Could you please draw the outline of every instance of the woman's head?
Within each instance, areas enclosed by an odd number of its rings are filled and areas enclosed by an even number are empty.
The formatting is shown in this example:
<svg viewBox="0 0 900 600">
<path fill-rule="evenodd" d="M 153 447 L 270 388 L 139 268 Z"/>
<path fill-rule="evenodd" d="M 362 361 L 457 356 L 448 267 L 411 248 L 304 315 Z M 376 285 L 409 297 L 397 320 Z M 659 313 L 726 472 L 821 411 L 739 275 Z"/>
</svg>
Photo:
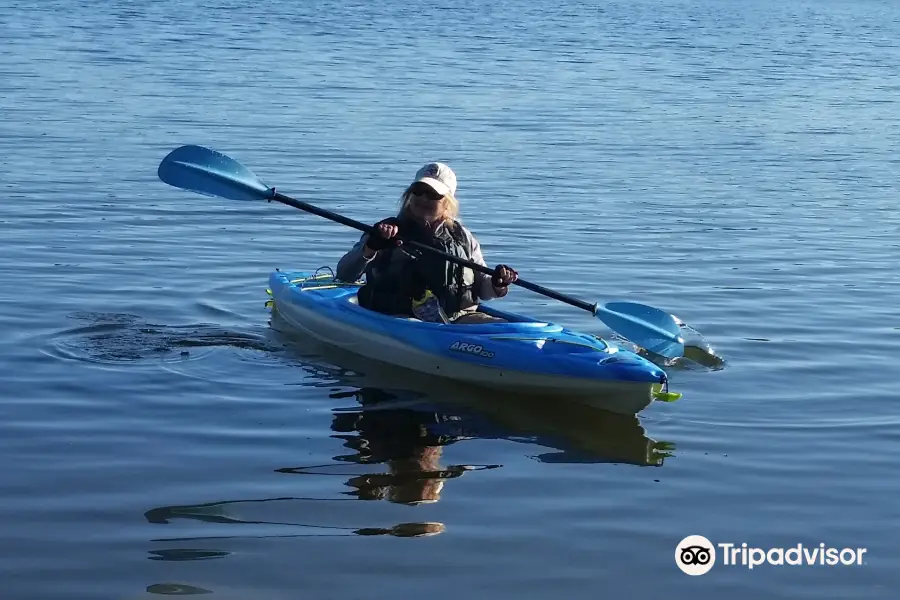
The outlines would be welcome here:
<svg viewBox="0 0 900 600">
<path fill-rule="evenodd" d="M 425 165 L 417 172 L 414 181 L 405 191 L 401 199 L 401 214 L 406 213 L 415 218 L 429 222 L 453 220 L 458 218 L 459 210 L 459 204 L 455 197 L 456 187 L 456 175 L 445 163 L 433 162 Z"/>
</svg>

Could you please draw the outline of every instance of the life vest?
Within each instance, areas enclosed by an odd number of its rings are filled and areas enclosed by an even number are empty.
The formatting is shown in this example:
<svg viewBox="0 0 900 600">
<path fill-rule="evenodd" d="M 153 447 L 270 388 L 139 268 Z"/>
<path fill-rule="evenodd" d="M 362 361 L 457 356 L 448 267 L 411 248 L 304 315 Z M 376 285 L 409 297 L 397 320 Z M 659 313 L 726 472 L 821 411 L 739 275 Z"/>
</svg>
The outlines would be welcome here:
<svg viewBox="0 0 900 600">
<path fill-rule="evenodd" d="M 456 314 L 462 308 L 476 303 L 472 284 L 466 284 L 464 277 L 464 267 L 453 263 L 436 254 L 409 247 L 382 249 L 376 258 L 370 262 L 366 270 L 366 283 L 358 293 L 358 305 L 381 313 L 412 316 L 412 299 L 423 297 L 427 288 L 437 297 L 445 313 L 451 316 Z M 462 259 L 471 260 L 471 244 L 460 223 L 444 224 L 436 235 L 411 219 L 401 218 L 395 221 L 403 238 L 420 242 Z M 405 252 L 416 256 L 397 256 Z"/>
</svg>

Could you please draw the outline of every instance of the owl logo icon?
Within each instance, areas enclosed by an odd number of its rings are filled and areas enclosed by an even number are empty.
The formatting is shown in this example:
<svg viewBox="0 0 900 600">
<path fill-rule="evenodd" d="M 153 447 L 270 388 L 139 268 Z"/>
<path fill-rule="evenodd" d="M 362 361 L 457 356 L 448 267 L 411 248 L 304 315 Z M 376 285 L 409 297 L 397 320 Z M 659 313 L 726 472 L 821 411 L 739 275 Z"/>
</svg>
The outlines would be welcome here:
<svg viewBox="0 0 900 600">
<path fill-rule="evenodd" d="M 681 540 L 676 547 L 675 554 L 675 561 L 678 567 L 685 573 L 692 576 L 704 575 L 714 566 L 716 557 L 714 544 L 704 536 L 696 535 L 690 535 Z"/>
</svg>

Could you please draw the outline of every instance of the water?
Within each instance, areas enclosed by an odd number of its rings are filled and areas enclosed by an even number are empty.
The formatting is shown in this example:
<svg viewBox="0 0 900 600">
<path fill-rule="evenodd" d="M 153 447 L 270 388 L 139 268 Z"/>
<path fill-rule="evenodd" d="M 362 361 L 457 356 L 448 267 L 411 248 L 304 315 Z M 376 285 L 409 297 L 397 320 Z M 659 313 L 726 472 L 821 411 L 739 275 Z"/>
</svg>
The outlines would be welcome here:
<svg viewBox="0 0 900 600">
<path fill-rule="evenodd" d="M 892 454 L 900 437 L 900 412 L 893 361 L 897 350 L 897 170 L 900 8 L 888 1 L 679 0 L 585 3 L 267 2 L 3 2 L 0 56 L 0 232 L 0 450 L 2 457 L 0 581 L 8 598 L 134 598 L 209 593 L 218 598 L 355 598 L 376 595 L 513 598 L 610 596 L 896 598 L 897 476 Z M 566 405 L 521 405 L 436 387 L 424 395 L 378 369 L 344 364 L 273 332 L 263 302 L 268 272 L 333 265 L 358 233 L 281 205 L 240 203 L 189 194 L 160 183 L 155 170 L 165 153 L 188 142 L 226 151 L 285 193 L 369 223 L 394 212 L 401 189 L 425 160 L 445 160 L 457 170 L 464 220 L 478 235 L 490 263 L 509 263 L 531 281 L 590 300 L 630 299 L 667 309 L 700 331 L 726 363 L 724 369 L 673 368 L 670 379 L 683 398 L 623 419 Z M 676 544 L 688 534 L 757 547 L 866 547 L 865 564 L 852 567 L 734 567 L 718 564 L 704 577 L 687 577 L 673 564 Z M 574 308 L 518 288 L 502 305 L 605 336 L 603 324 Z"/>
</svg>

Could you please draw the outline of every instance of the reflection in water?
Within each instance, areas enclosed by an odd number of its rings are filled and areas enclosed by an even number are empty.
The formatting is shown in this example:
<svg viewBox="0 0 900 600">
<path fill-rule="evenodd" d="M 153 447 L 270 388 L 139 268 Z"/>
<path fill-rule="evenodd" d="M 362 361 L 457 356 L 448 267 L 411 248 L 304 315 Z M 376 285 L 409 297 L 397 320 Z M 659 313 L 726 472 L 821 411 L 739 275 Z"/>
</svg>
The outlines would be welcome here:
<svg viewBox="0 0 900 600">
<path fill-rule="evenodd" d="M 162 583 L 150 585 L 146 588 L 147 593 L 163 595 L 197 595 L 214 593 L 210 590 L 185 584 L 169 583 Z"/>
<path fill-rule="evenodd" d="M 360 513 L 358 500 L 385 500 L 393 504 L 406 505 L 439 502 L 448 483 L 472 471 L 488 471 L 502 467 L 496 464 L 466 465 L 442 464 L 446 447 L 474 439 L 519 443 L 538 450 L 531 458 L 546 463 L 613 463 L 661 467 L 675 446 L 648 438 L 637 416 L 610 413 L 578 403 L 519 397 L 497 392 L 485 392 L 451 382 L 347 356 L 336 358 L 332 355 L 306 352 L 298 365 L 310 375 L 302 384 L 332 389 L 332 400 L 353 400 L 350 406 L 333 408 L 331 431 L 348 451 L 333 457 L 332 463 L 281 467 L 273 470 L 286 475 L 336 479 L 345 487 L 341 497 L 282 497 L 234 500 L 153 508 L 144 514 L 149 523 L 167 526 L 180 519 L 210 526 L 209 534 L 161 538 L 153 540 L 166 546 L 150 551 L 150 561 L 186 561 L 220 559 L 231 554 L 227 546 L 233 540 L 292 538 L 316 536 L 370 536 L 425 537 L 445 532 L 443 523 L 351 524 Z"/>
<path fill-rule="evenodd" d="M 299 475 L 322 475 L 348 477 L 344 483 L 354 490 L 344 493 L 360 500 L 387 500 L 391 502 L 409 505 L 438 502 L 445 481 L 460 476 L 467 471 L 496 468 L 497 465 L 454 465 L 442 469 L 439 464 L 440 449 L 435 447 L 425 447 L 415 451 L 415 456 L 405 459 L 393 459 L 385 461 L 388 467 L 387 472 L 353 474 L 341 469 L 341 465 L 320 465 L 279 468 L 276 472 Z"/>
<path fill-rule="evenodd" d="M 636 417 L 628 417 L 580 407 L 548 413 L 518 400 L 514 410 L 500 401 L 478 411 L 457 404 L 428 402 L 428 399 L 406 392 L 390 392 L 384 389 L 364 387 L 352 391 L 331 393 L 332 398 L 354 397 L 360 405 L 334 411 L 332 429 L 352 453 L 334 457 L 339 464 L 287 467 L 276 470 L 287 474 L 347 477 L 345 484 L 353 490 L 345 493 L 361 500 L 387 500 L 394 503 L 411 504 L 438 502 L 446 482 L 470 471 L 496 468 L 501 465 L 440 465 L 443 447 L 466 439 L 500 439 L 552 448 L 551 452 L 540 453 L 533 458 L 546 463 L 603 462 L 627 463 L 644 466 L 661 466 L 674 446 L 647 438 Z M 377 472 L 354 473 L 339 463 L 353 463 L 360 466 L 383 465 Z"/>
<path fill-rule="evenodd" d="M 325 504 L 332 506 L 353 500 L 347 499 L 285 497 L 226 501 L 189 505 L 176 505 L 159 507 L 146 511 L 144 515 L 149 524 L 170 525 L 173 521 L 182 519 L 210 524 L 249 527 L 248 532 L 231 535 L 187 536 L 183 537 L 158 538 L 152 541 L 174 543 L 258 539 L 293 538 L 317 536 L 361 536 L 388 535 L 400 537 L 416 537 L 433 535 L 443 532 L 444 524 L 432 522 L 401 523 L 386 527 L 371 526 L 361 527 L 321 524 L 289 519 L 290 515 L 304 515 L 307 519 L 318 512 L 310 507 L 312 503 Z M 150 560 L 177 562 L 216 559 L 228 556 L 232 553 L 223 549 L 169 547 L 150 550 Z M 260 529 L 253 526 L 278 526 L 277 533 L 267 533 L 269 528 Z M 283 533 L 285 526 L 301 532 Z"/>
<path fill-rule="evenodd" d="M 147 521 L 156 524 L 169 524 L 173 520 L 182 518 L 210 523 L 225 524 L 241 524 L 294 525 L 308 527 L 322 527 L 272 518 L 260 518 L 261 516 L 294 512 L 295 506 L 298 510 L 302 504 L 310 502 L 334 502 L 329 499 L 293 497 L 275 498 L 225 501 L 200 504 L 167 506 L 151 509 L 144 514 Z M 241 516 L 241 512 L 248 513 L 252 516 Z"/>
<path fill-rule="evenodd" d="M 332 398 L 355 397 L 360 406 L 335 410 L 332 427 L 355 454 L 335 457 L 337 460 L 365 463 L 387 462 L 408 470 L 442 473 L 470 467 L 435 468 L 435 460 L 440 454 L 440 448 L 464 439 L 502 439 L 550 449 L 533 457 L 538 461 L 558 463 L 623 463 L 641 466 L 662 466 L 674 449 L 674 444 L 650 439 L 636 416 L 615 414 L 578 404 L 544 403 L 540 400 L 506 396 L 494 393 L 487 397 L 476 394 L 452 395 L 447 390 L 425 394 L 404 390 L 389 391 L 382 388 L 363 387 L 352 391 L 330 394 Z"/>
<path fill-rule="evenodd" d="M 354 454 L 335 456 L 335 460 L 366 465 L 383 463 L 388 467 L 384 471 L 351 476 L 345 483 L 354 490 L 346 493 L 362 500 L 374 500 L 383 499 L 400 504 L 415 504 L 435 502 L 439 500 L 445 481 L 461 476 L 468 471 L 494 468 L 498 465 L 453 465 L 442 468 L 440 461 L 443 446 L 460 439 L 462 435 L 443 432 L 439 429 L 443 422 L 452 420 L 454 416 L 428 411 L 417 410 L 413 407 L 390 407 L 390 402 L 397 397 L 384 390 L 373 388 L 362 388 L 355 391 L 331 394 L 332 398 L 356 397 L 364 409 L 334 413 L 332 428 Z M 284 473 L 303 474 L 322 473 L 302 467 L 277 469 Z M 367 408 L 379 408 L 382 403 L 385 407 L 377 410 L 363 410 Z"/>
<path fill-rule="evenodd" d="M 543 462 L 626 463 L 641 466 L 662 466 L 673 445 L 648 439 L 636 416 L 615 415 L 580 405 L 570 407 L 531 405 L 520 400 L 510 405 L 498 398 L 476 410 L 461 403 L 435 402 L 416 393 L 365 387 L 331 394 L 331 398 L 355 398 L 355 406 L 334 409 L 331 428 L 350 453 L 334 456 L 335 463 L 277 468 L 276 472 L 294 475 L 337 478 L 352 491 L 344 492 L 347 497 L 285 497 L 235 500 L 153 508 L 144 514 L 148 522 L 165 526 L 182 519 L 214 525 L 240 526 L 247 529 L 225 535 L 216 529 L 212 535 L 158 539 L 154 541 L 188 543 L 192 546 L 156 548 L 151 553 L 150 560 L 171 561 L 209 560 L 229 556 L 229 550 L 195 546 L 199 540 L 260 539 L 317 536 L 358 536 L 387 535 L 405 537 L 429 536 L 444 532 L 444 524 L 432 522 L 401 523 L 388 526 L 356 526 L 310 522 L 311 515 L 344 521 L 355 513 L 356 500 L 384 500 L 399 504 L 415 504 L 439 501 L 446 483 L 471 471 L 493 470 L 501 465 L 441 465 L 442 452 L 445 447 L 471 439 L 498 439 L 549 449 L 532 457 Z"/>
<path fill-rule="evenodd" d="M 149 523 L 166 525 L 177 519 L 185 519 L 214 524 L 243 525 L 268 525 L 298 527 L 307 530 L 301 534 L 222 536 L 159 539 L 159 541 L 214 539 L 243 538 L 307 537 L 313 535 L 397 535 L 407 537 L 418 531 L 420 535 L 428 535 L 443 529 L 440 523 L 403 523 L 390 527 L 355 527 L 318 524 L 278 518 L 278 515 L 302 514 L 307 515 L 316 512 L 310 509 L 310 503 L 340 503 L 343 499 L 286 497 L 227 501 L 190 505 L 179 505 L 159 507 L 145 512 L 145 518 Z M 182 549 L 153 550 L 151 559 L 174 561 L 209 559 L 225 557 L 229 552 L 216 550 Z"/>
<path fill-rule="evenodd" d="M 185 548 L 187 549 L 166 549 L 150 551 L 150 560 L 167 561 L 172 562 L 202 560 L 209 559 L 222 558 L 231 554 L 225 551 Z"/>
<path fill-rule="evenodd" d="M 551 449 L 534 457 L 542 462 L 621 463 L 643 466 L 662 466 L 665 459 L 673 456 L 674 444 L 649 439 L 637 416 L 617 414 L 558 397 L 551 398 L 529 397 L 481 388 L 371 360 L 285 329 L 275 310 L 270 324 L 285 344 L 285 351 L 296 356 L 299 366 L 311 376 L 303 385 L 352 388 L 344 393 L 332 394 L 332 398 L 355 397 L 360 405 L 343 411 L 345 415 L 335 417 L 332 427 L 336 432 L 356 434 L 344 437 L 346 446 L 356 451 L 356 456 L 337 458 L 361 463 L 411 460 L 410 468 L 429 471 L 426 447 L 440 447 L 465 438 L 502 439 Z"/>
<path fill-rule="evenodd" d="M 418 537 L 436 535 L 443 532 L 445 528 L 444 524 L 436 522 L 423 522 L 421 523 L 407 523 L 399 524 L 389 529 L 379 528 L 367 528 L 356 530 L 355 533 L 359 535 L 391 535 L 397 537 Z"/>
</svg>

